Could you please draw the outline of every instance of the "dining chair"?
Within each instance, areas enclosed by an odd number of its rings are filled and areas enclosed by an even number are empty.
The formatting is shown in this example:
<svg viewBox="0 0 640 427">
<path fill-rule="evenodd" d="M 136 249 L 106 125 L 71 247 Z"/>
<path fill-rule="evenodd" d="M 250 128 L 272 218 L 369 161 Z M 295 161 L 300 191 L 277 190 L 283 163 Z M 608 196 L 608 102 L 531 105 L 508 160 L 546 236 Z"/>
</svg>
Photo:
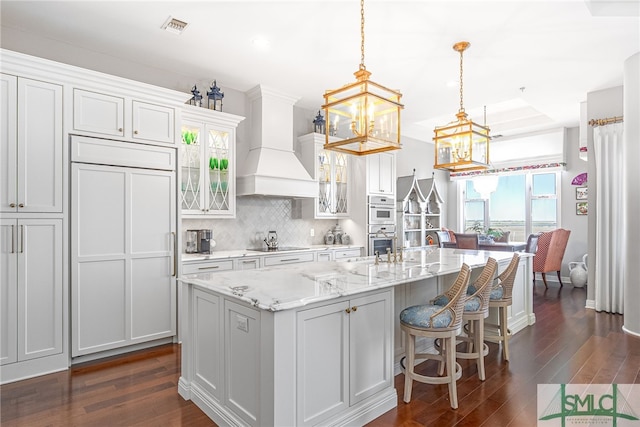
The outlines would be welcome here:
<svg viewBox="0 0 640 427">
<path fill-rule="evenodd" d="M 533 259 L 533 281 L 535 285 L 535 276 L 537 272 L 541 273 L 545 288 L 548 288 L 546 277 L 546 273 L 556 271 L 561 288 L 563 285 L 561 278 L 561 271 L 562 261 L 571 231 L 563 229 L 557 229 L 549 232 L 543 232 L 538 239 L 538 247 Z"/>
<path fill-rule="evenodd" d="M 445 242 L 449 242 L 451 241 L 450 236 L 448 231 L 436 231 L 436 233 L 438 240 L 438 244 L 440 248 L 443 248 Z"/>
<path fill-rule="evenodd" d="M 472 249 L 479 250 L 479 235 L 476 233 L 454 233 L 456 241 L 457 249 Z"/>
</svg>

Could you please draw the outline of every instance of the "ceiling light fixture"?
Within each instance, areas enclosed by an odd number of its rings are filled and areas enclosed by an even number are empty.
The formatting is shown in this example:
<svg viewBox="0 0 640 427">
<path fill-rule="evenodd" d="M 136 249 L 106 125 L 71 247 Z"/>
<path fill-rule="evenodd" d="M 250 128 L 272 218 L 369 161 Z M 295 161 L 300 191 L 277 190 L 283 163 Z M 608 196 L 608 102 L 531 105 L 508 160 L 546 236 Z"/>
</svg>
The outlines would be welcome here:
<svg viewBox="0 0 640 427">
<path fill-rule="evenodd" d="M 452 171 L 460 171 L 481 170 L 489 168 L 489 127 L 477 124 L 468 118 L 463 106 L 463 52 L 470 46 L 470 42 L 462 41 L 454 45 L 453 49 L 460 53 L 460 108 L 456 116 L 458 120 L 434 129 L 435 155 L 434 169 L 446 169 Z"/>
<path fill-rule="evenodd" d="M 325 112 L 327 132 L 324 149 L 336 151 L 357 155 L 364 155 L 400 149 L 400 112 L 403 106 L 400 102 L 402 94 L 398 91 L 389 89 L 381 85 L 369 80 L 370 72 L 366 70 L 364 63 L 364 43 L 365 39 L 364 26 L 364 0 L 361 0 L 361 60 L 359 68 L 354 74 L 357 81 L 335 90 L 327 90 L 324 95 L 325 103 L 322 107 Z"/>
<path fill-rule="evenodd" d="M 179 35 L 183 32 L 188 25 L 188 23 L 171 17 L 170 15 L 161 28 L 171 33 Z"/>
</svg>

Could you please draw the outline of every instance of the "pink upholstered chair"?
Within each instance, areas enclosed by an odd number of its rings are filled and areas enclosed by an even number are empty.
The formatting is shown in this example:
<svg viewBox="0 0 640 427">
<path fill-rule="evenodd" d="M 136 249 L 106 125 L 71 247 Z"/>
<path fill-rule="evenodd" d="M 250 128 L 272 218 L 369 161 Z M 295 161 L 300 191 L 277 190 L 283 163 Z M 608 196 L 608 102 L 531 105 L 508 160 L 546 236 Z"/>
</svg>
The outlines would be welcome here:
<svg viewBox="0 0 640 427">
<path fill-rule="evenodd" d="M 561 286 L 563 286 L 560 273 L 561 271 L 562 261 L 571 231 L 563 229 L 557 229 L 550 232 L 543 232 L 538 239 L 538 247 L 533 260 L 533 280 L 535 285 L 535 276 L 538 272 L 542 274 L 542 278 L 546 288 L 548 288 L 545 273 L 555 271 Z"/>
</svg>

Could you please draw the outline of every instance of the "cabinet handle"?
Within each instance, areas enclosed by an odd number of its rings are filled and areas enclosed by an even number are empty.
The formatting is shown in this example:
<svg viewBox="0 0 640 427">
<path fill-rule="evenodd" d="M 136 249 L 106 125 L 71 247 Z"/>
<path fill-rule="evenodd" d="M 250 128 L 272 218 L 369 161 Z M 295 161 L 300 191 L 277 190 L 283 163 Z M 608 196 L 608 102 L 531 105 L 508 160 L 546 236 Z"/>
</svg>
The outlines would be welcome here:
<svg viewBox="0 0 640 427">
<path fill-rule="evenodd" d="M 202 267 L 197 268 L 200 270 L 206 270 L 217 269 L 221 266 L 215 265 L 217 266 Z"/>
<path fill-rule="evenodd" d="M 357 310 L 357 306 L 354 306 L 350 309 L 354 312 L 358 311 Z"/>
<path fill-rule="evenodd" d="M 138 131 L 136 130 L 134 130 L 134 134 L 137 135 L 138 133 Z"/>
<path fill-rule="evenodd" d="M 256 262 L 254 261 L 245 261 L 247 260 L 243 261 L 243 264 L 253 264 Z"/>
<path fill-rule="evenodd" d="M 301 259 L 297 258 L 290 258 L 288 259 L 283 259 L 279 261 L 282 262 L 287 262 L 294 261 L 298 261 Z"/>
<path fill-rule="evenodd" d="M 123 131 L 123 128 L 119 128 L 118 131 L 121 132 Z"/>
<path fill-rule="evenodd" d="M 11 225 L 11 252 L 9 253 L 15 253 L 15 246 L 14 229 L 15 225 Z"/>
<path fill-rule="evenodd" d="M 20 208 L 24 208 L 24 204 L 22 203 L 21 203 L 17 206 Z"/>
<path fill-rule="evenodd" d="M 346 308 L 348 309 L 345 309 L 345 311 L 347 314 L 351 313 L 351 309 L 350 308 Z"/>
<path fill-rule="evenodd" d="M 10 203 L 10 205 L 8 205 L 12 208 L 15 208 L 16 207 L 16 203 Z"/>
<path fill-rule="evenodd" d="M 173 277 L 177 277 L 177 237 L 176 233 L 172 231 L 171 234 L 173 238 L 173 257 L 172 268 L 173 270 L 171 276 Z"/>
<path fill-rule="evenodd" d="M 21 237 L 20 241 L 21 247 L 20 253 L 24 253 L 24 248 L 25 244 L 24 237 L 24 225 L 20 225 L 21 233 Z"/>
</svg>

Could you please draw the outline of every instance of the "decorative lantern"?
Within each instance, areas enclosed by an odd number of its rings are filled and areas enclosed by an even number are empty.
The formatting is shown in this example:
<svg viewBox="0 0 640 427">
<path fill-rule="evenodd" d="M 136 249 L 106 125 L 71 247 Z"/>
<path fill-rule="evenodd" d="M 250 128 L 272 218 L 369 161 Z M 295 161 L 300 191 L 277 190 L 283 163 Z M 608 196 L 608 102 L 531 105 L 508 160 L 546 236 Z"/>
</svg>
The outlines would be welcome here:
<svg viewBox="0 0 640 427">
<path fill-rule="evenodd" d="M 313 121 L 314 127 L 314 132 L 317 133 L 321 134 L 325 134 L 326 128 L 326 123 L 324 118 L 319 110 L 317 115 Z"/>
<path fill-rule="evenodd" d="M 193 94 L 192 98 L 188 101 L 189 105 L 192 105 L 200 107 L 201 106 L 202 96 L 196 86 L 195 84 L 194 86 L 191 90 L 192 95 Z"/>
<path fill-rule="evenodd" d="M 216 80 L 214 80 L 213 84 L 207 92 L 207 108 L 219 111 L 222 111 L 222 100 L 224 97 L 224 93 L 221 92 L 219 87 L 217 87 Z"/>
<path fill-rule="evenodd" d="M 359 155 L 372 154 L 401 148 L 400 139 L 400 112 L 403 106 L 400 102 L 401 93 L 387 88 L 369 80 L 370 72 L 366 70 L 364 63 L 364 0 L 361 0 L 361 61 L 359 70 L 355 72 L 356 82 L 346 85 L 339 89 L 326 91 L 324 95 L 325 101 L 323 107 L 329 130 L 326 134 L 324 149 Z M 339 139 L 329 142 L 330 135 Z"/>
<path fill-rule="evenodd" d="M 463 53 L 471 44 L 465 41 L 454 44 L 453 49 L 460 53 L 460 108 L 456 116 L 458 120 L 441 127 L 436 127 L 434 131 L 435 135 L 433 139 L 435 143 L 435 160 L 434 169 L 446 169 L 452 171 L 489 169 L 489 128 L 478 124 L 467 118 L 463 105 Z"/>
</svg>

